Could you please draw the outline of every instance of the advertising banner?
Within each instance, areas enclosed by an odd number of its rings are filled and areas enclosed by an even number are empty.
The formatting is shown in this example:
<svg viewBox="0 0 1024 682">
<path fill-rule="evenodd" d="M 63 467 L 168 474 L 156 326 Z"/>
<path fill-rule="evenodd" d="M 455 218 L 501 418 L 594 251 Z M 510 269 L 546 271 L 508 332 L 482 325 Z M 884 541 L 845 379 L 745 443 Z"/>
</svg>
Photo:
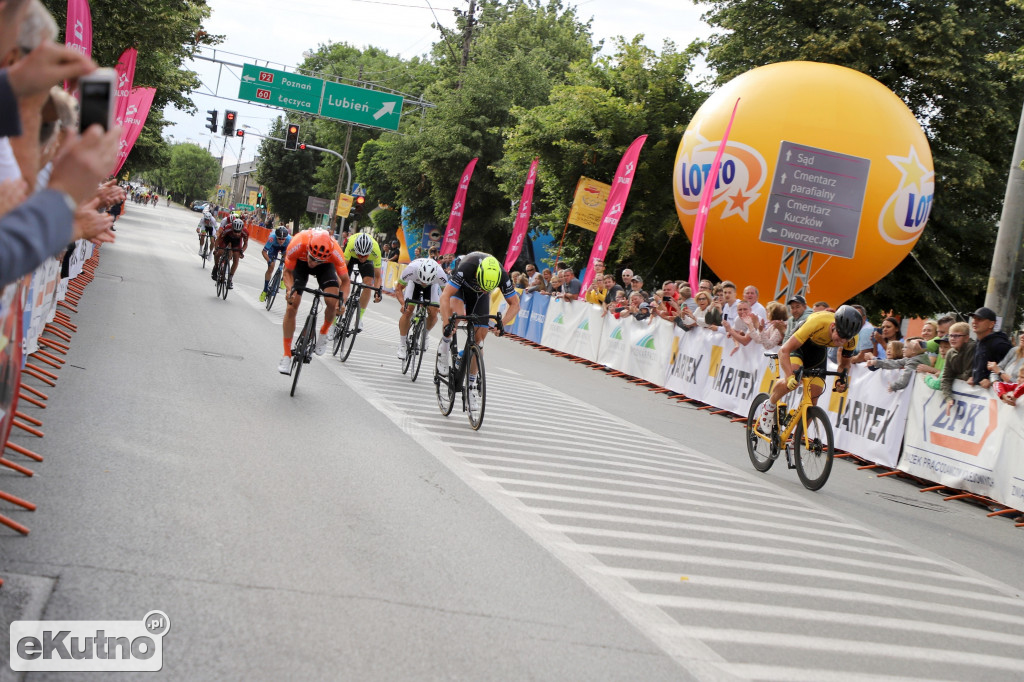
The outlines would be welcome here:
<svg viewBox="0 0 1024 682">
<path fill-rule="evenodd" d="M 612 186 L 581 175 L 577 186 L 567 222 L 597 233 L 601 222 L 601 218 L 611 190 Z"/>
<path fill-rule="evenodd" d="M 899 457 L 912 390 L 910 386 L 903 390 L 895 392 L 888 392 L 888 385 L 898 377 L 899 370 L 883 370 L 871 371 L 864 364 L 853 365 L 850 371 L 851 385 L 846 394 L 829 393 L 818 400 L 818 404 L 828 412 L 835 440 L 835 447 L 850 452 L 876 463 L 895 468 Z M 923 375 L 916 375 L 915 383 L 923 380 Z M 834 379 L 829 378 L 829 389 L 833 385 Z"/>
<path fill-rule="evenodd" d="M 529 319 L 525 334 L 522 336 L 535 343 L 541 343 L 548 308 L 552 297 L 538 294 L 533 297 Z"/>
<path fill-rule="evenodd" d="M 510 270 L 520 255 L 526 236 L 533 203 L 532 199 L 534 190 L 539 159 L 535 158 L 531 164 L 521 198 L 504 264 L 505 270 Z"/>
<path fill-rule="evenodd" d="M 599 359 L 600 345 L 606 320 L 614 320 L 613 316 L 606 314 L 602 306 L 576 301 L 574 305 L 583 308 L 585 312 L 576 326 L 571 332 L 564 352 L 595 362 Z"/>
<path fill-rule="evenodd" d="M 543 333 L 540 343 L 545 346 L 563 352 L 568 352 L 569 340 L 577 326 L 585 319 L 588 305 L 559 299 L 555 299 L 550 301 Z"/>
<path fill-rule="evenodd" d="M 440 251 L 441 256 L 456 253 L 469 185 L 478 158 L 474 158 L 466 166 L 460 180 L 450 213 Z"/>
</svg>

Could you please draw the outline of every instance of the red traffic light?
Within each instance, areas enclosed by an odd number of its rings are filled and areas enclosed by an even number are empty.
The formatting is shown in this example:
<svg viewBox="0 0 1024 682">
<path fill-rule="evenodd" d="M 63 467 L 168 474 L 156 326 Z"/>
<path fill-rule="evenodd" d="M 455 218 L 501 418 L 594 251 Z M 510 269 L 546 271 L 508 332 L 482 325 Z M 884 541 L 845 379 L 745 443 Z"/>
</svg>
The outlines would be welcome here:
<svg viewBox="0 0 1024 682">
<path fill-rule="evenodd" d="M 235 118 L 235 112 L 228 111 L 225 115 L 225 119 L 229 121 L 233 121 Z"/>
<path fill-rule="evenodd" d="M 365 197 L 363 196 L 358 196 L 354 197 L 354 204 L 358 206 L 362 206 L 365 202 Z"/>
<path fill-rule="evenodd" d="M 304 150 L 306 149 L 306 145 L 305 143 L 301 143 L 298 145 L 298 149 L 300 150 Z"/>
<path fill-rule="evenodd" d="M 246 131 L 239 129 L 235 131 L 235 135 L 239 137 L 244 137 Z"/>
<path fill-rule="evenodd" d="M 298 126 L 296 125 L 290 125 L 288 131 L 288 133 L 293 135 L 298 133 Z"/>
</svg>

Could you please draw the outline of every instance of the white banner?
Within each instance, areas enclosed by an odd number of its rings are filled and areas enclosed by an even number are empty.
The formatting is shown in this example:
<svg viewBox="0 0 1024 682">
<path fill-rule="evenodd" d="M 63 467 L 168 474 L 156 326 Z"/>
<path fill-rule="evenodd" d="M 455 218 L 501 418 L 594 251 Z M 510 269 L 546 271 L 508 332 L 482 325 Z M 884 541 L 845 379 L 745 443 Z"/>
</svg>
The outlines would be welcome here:
<svg viewBox="0 0 1024 682">
<path fill-rule="evenodd" d="M 696 400 L 702 400 L 710 373 L 710 350 L 714 333 L 702 328 L 695 328 L 688 332 L 676 327 L 674 331 L 675 338 L 673 355 L 663 384 L 666 388 Z"/>
<path fill-rule="evenodd" d="M 713 334 L 713 342 L 710 351 L 709 380 L 705 388 L 703 401 L 742 416 L 747 416 L 752 399 L 761 391 L 762 378 L 769 361 L 764 355 L 764 348 L 761 344 L 752 342 L 744 346 L 740 346 L 723 334 Z"/>
<path fill-rule="evenodd" d="M 23 351 L 25 355 L 38 351 L 38 339 L 41 334 L 46 323 L 52 321 L 55 313 L 57 288 L 60 271 L 60 262 L 51 257 L 38 267 L 33 274 L 28 297 L 26 301 L 26 312 L 27 326 L 23 331 Z"/>
<path fill-rule="evenodd" d="M 569 342 L 574 330 L 584 321 L 589 305 L 583 302 L 574 301 L 570 302 L 553 298 L 550 302 L 540 344 L 561 352 L 568 352 Z"/>
<path fill-rule="evenodd" d="M 599 353 L 598 361 L 608 367 L 622 372 L 631 373 L 628 333 L 625 323 L 636 324 L 631 318 L 616 319 L 610 315 L 605 320 L 600 336 Z"/>
<path fill-rule="evenodd" d="M 898 461 L 910 403 L 911 386 L 897 392 L 888 392 L 888 385 L 898 378 L 901 370 L 882 370 L 872 371 L 862 364 L 852 366 L 850 373 L 850 389 L 844 394 L 828 393 L 818 400 L 818 404 L 827 410 L 833 430 L 836 447 L 882 465 L 894 468 Z M 923 380 L 923 375 L 917 375 L 915 382 Z M 831 377 L 828 386 L 830 390 L 834 382 Z"/>
<path fill-rule="evenodd" d="M 638 322 L 631 320 L 625 327 L 629 334 L 630 374 L 661 386 L 664 382 L 667 367 L 671 359 L 674 325 L 660 318 Z"/>
<path fill-rule="evenodd" d="M 607 315 L 602 306 L 585 303 L 577 303 L 584 308 L 585 312 L 581 320 L 571 332 L 564 351 L 596 363 L 599 356 L 601 339 L 606 319 L 614 319 L 611 315 Z"/>
</svg>

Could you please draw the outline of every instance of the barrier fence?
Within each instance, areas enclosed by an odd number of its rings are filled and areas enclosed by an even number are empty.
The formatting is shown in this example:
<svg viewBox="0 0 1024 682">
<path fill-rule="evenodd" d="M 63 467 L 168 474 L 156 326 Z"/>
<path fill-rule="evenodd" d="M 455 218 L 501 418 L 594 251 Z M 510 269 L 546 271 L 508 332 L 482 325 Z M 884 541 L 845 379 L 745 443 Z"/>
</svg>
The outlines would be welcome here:
<svg viewBox="0 0 1024 682">
<path fill-rule="evenodd" d="M 48 396 L 42 389 L 55 386 L 71 341 L 77 327 L 71 320 L 86 285 L 92 281 L 98 260 L 98 249 L 88 242 L 78 241 L 60 257 L 47 260 L 31 274 L 0 289 L 0 442 L 4 446 L 0 454 L 0 465 L 30 478 L 35 473 L 23 464 L 8 458 L 8 452 L 33 462 L 42 462 L 44 457 L 10 440 L 12 428 L 39 438 L 44 437 L 41 420 L 26 413 L 34 408 L 45 409 Z M 32 503 L 0 490 L 0 500 L 30 511 L 37 507 Z M 29 534 L 29 528 L 0 513 L 0 523 L 22 534 Z"/>
<path fill-rule="evenodd" d="M 999 401 L 991 389 L 981 389 L 957 380 L 954 385 L 955 405 L 948 416 L 940 392 L 927 387 L 921 374 L 903 391 L 890 392 L 887 387 L 898 378 L 899 370 L 872 370 L 862 364 L 852 366 L 850 388 L 845 394 L 833 393 L 831 376 L 818 403 L 829 415 L 837 447 L 869 462 L 937 483 L 932 489 L 949 488 L 988 498 L 1008 507 L 1007 512 L 1024 508 L 1024 418 L 1019 410 Z M 768 391 L 774 379 L 774 369 L 761 344 L 738 345 L 724 334 L 697 327 L 688 332 L 658 317 L 638 322 L 631 317 L 620 319 L 604 314 L 602 307 L 578 301 L 568 302 L 539 294 L 521 294 L 521 309 L 509 331 L 525 340 L 606 367 L 614 373 L 638 378 L 652 385 L 744 418 L 757 394 Z"/>
</svg>

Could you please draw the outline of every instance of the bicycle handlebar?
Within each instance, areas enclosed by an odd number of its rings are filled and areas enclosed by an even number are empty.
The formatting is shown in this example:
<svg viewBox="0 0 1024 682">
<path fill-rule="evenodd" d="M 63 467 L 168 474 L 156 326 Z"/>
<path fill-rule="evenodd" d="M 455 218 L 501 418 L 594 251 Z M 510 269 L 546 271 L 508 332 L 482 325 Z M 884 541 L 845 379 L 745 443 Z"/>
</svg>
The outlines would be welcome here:
<svg viewBox="0 0 1024 682">
<path fill-rule="evenodd" d="M 339 294 L 333 294 L 327 293 L 319 289 L 314 289 L 307 287 L 303 287 L 303 291 L 309 293 L 316 295 L 328 298 L 334 298 L 340 301 L 344 300 L 343 299 L 343 295 L 339 292 Z M 293 291 L 297 291 L 297 289 L 293 289 Z"/>
<path fill-rule="evenodd" d="M 382 294 L 382 287 L 375 287 L 368 285 L 361 283 L 363 282 L 350 281 L 351 286 L 355 287 L 357 286 L 363 289 L 366 289 Z"/>
<path fill-rule="evenodd" d="M 499 336 L 504 334 L 504 329 L 500 314 L 496 314 L 490 315 L 452 315 L 444 328 L 444 336 L 449 337 L 454 329 L 458 322 L 463 321 L 474 323 L 478 323 L 482 321 L 489 321 L 493 319 L 496 323 L 499 334 Z"/>
</svg>

